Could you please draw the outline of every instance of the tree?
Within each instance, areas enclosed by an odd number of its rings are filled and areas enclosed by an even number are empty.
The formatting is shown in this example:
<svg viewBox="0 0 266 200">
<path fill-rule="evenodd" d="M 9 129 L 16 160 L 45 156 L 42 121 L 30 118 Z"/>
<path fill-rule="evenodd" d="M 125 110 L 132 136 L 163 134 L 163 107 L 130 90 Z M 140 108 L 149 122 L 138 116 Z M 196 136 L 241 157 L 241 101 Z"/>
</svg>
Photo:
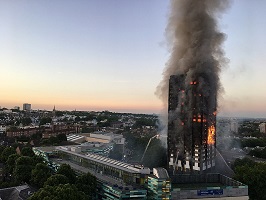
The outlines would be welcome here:
<svg viewBox="0 0 266 200">
<path fill-rule="evenodd" d="M 48 166 L 43 163 L 38 163 L 32 171 L 31 174 L 31 182 L 35 185 L 39 187 L 43 187 L 44 184 L 47 180 L 52 174 L 51 170 Z"/>
<path fill-rule="evenodd" d="M 75 122 L 81 121 L 81 119 L 78 115 L 76 118 L 75 116 Z"/>
<path fill-rule="evenodd" d="M 70 183 L 73 184 L 75 183 L 76 179 L 76 174 L 74 170 L 69 166 L 71 165 L 66 164 L 62 164 L 59 168 L 57 172 L 57 174 L 61 174 L 67 177 Z"/>
<path fill-rule="evenodd" d="M 96 186 L 96 177 L 92 175 L 89 173 L 85 174 L 84 174 L 80 176 L 79 176 L 76 182 L 76 187 L 77 185 L 78 190 L 83 191 L 91 200 L 95 196 Z"/>
<path fill-rule="evenodd" d="M 154 126 L 156 125 L 156 121 L 158 120 L 154 119 L 151 119 L 143 117 L 141 118 L 136 120 L 135 124 L 134 125 L 135 128 L 141 128 L 143 126 Z"/>
<path fill-rule="evenodd" d="M 16 160 L 16 165 L 14 169 L 14 173 L 15 179 L 19 182 L 29 182 L 31 178 L 31 172 L 35 165 L 34 159 L 32 157 L 26 156 L 22 156 Z"/>
<path fill-rule="evenodd" d="M 22 118 L 21 123 L 24 125 L 22 126 L 27 126 L 31 124 L 32 122 L 31 118 L 27 117 L 26 118 Z"/>
<path fill-rule="evenodd" d="M 266 199 L 266 189 L 265 191 L 266 185 L 266 164 L 262 163 L 257 163 L 252 167 L 247 165 L 237 166 L 235 169 L 235 175 L 234 179 L 235 179 L 243 183 L 248 185 L 250 199 L 255 200 L 257 200 Z"/>
<path fill-rule="evenodd" d="M 5 148 L 5 146 L 0 145 L 0 157 Z"/>
<path fill-rule="evenodd" d="M 10 126 L 8 130 L 11 131 L 17 131 L 18 129 L 18 127 L 14 126 Z"/>
<path fill-rule="evenodd" d="M 17 136 L 16 139 L 17 142 L 28 142 L 29 140 L 29 138 L 25 135 L 21 135 L 23 136 Z M 13 146 L 13 145 L 12 144 L 12 146 Z"/>
<path fill-rule="evenodd" d="M 20 157 L 18 154 L 13 154 L 9 156 L 6 163 L 6 169 L 8 173 L 12 174 L 16 164 L 16 160 Z"/>
<path fill-rule="evenodd" d="M 44 184 L 44 186 L 57 186 L 61 184 L 65 184 L 69 183 L 69 182 L 68 178 L 64 175 L 60 174 L 57 174 L 50 176 Z"/>
<path fill-rule="evenodd" d="M 50 144 L 56 144 L 60 143 L 59 139 L 56 137 L 52 136 L 48 139 Z"/>
<path fill-rule="evenodd" d="M 40 156 L 35 155 L 31 158 L 33 158 L 34 164 L 35 165 L 39 163 L 43 163 L 44 161 L 44 159 Z"/>
<path fill-rule="evenodd" d="M 41 118 L 39 126 L 40 124 L 40 126 L 48 123 L 51 123 L 52 119 L 49 117 L 45 117 Z"/>
<path fill-rule="evenodd" d="M 256 165 L 256 162 L 246 157 L 242 159 L 239 159 L 239 158 L 235 160 L 232 166 L 232 168 L 234 171 L 236 167 L 246 165 L 249 167 L 252 167 Z"/>
<path fill-rule="evenodd" d="M 37 133 L 30 136 L 31 140 L 32 139 L 40 140 L 42 137 L 42 132 L 41 131 L 37 132 Z"/>
<path fill-rule="evenodd" d="M 2 152 L 1 156 L 1 160 L 4 162 L 6 162 L 9 156 L 13 154 L 16 154 L 16 152 L 15 148 L 11 147 L 6 147 Z"/>
<path fill-rule="evenodd" d="M 63 116 L 64 113 L 61 111 L 56 111 L 55 113 L 57 117 Z"/>
<path fill-rule="evenodd" d="M 254 156 L 258 158 L 261 158 L 266 159 L 266 147 L 262 149 L 255 149 L 250 151 L 249 154 L 249 155 Z"/>
<path fill-rule="evenodd" d="M 31 147 L 23 147 L 21 151 L 21 153 L 23 156 L 27 156 L 32 157 L 35 155 Z"/>
<path fill-rule="evenodd" d="M 29 199 L 30 200 L 51 200 L 49 199 L 58 200 L 86 200 L 88 199 L 84 192 L 79 191 L 75 185 L 67 184 L 61 184 L 57 186 L 47 186 L 43 188 L 42 188 L 37 192 L 32 195 Z"/>
<path fill-rule="evenodd" d="M 67 139 L 66 134 L 59 134 L 56 136 L 59 141 L 60 142 L 67 141 Z"/>
</svg>

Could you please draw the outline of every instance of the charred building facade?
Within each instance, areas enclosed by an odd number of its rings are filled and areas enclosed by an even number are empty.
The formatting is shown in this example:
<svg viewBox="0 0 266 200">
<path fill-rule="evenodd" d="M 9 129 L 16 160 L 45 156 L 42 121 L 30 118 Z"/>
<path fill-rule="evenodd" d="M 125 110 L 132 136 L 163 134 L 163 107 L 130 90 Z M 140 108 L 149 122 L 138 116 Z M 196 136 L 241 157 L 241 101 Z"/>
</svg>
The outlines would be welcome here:
<svg viewBox="0 0 266 200">
<path fill-rule="evenodd" d="M 167 140 L 168 150 L 168 169 L 171 174 L 188 173 L 203 173 L 208 171 L 215 166 L 215 159 L 216 153 L 215 149 L 216 145 L 216 106 L 217 102 L 216 93 L 212 94 L 212 86 L 208 83 L 212 82 L 202 75 L 198 74 L 195 79 L 193 76 L 188 77 L 188 75 L 174 75 L 170 76 L 169 83 L 168 115 L 168 136 Z"/>
</svg>

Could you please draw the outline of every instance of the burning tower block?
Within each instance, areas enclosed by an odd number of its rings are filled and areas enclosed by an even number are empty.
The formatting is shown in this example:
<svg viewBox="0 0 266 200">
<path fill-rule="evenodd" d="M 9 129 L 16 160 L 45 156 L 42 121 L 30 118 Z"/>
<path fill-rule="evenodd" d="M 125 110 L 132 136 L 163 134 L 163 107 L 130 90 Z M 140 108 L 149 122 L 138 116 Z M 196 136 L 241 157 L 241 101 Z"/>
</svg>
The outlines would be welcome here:
<svg viewBox="0 0 266 200">
<path fill-rule="evenodd" d="M 209 83 L 208 78 L 204 77 L 204 74 L 197 74 L 195 77 L 186 75 L 172 75 L 169 80 L 168 118 L 168 136 L 167 140 L 168 148 L 168 166 L 169 172 L 174 174 L 185 173 L 204 173 L 215 167 L 215 159 L 216 153 L 215 149 L 216 145 L 216 106 L 217 102 L 216 97 L 216 93 L 212 94 L 212 87 Z"/>
</svg>

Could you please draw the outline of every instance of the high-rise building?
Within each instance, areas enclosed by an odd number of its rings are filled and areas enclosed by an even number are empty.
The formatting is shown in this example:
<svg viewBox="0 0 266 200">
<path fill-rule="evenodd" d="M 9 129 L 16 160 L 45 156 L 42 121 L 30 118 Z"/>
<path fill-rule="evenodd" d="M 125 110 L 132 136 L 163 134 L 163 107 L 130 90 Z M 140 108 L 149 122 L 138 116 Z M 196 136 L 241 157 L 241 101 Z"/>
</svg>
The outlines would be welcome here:
<svg viewBox="0 0 266 200">
<path fill-rule="evenodd" d="M 31 109 L 31 104 L 25 103 L 23 105 L 23 110 L 26 111 L 30 111 Z"/>
<path fill-rule="evenodd" d="M 216 146 L 216 135 L 215 131 L 216 127 L 216 94 L 212 94 L 206 85 L 206 79 L 204 84 L 202 79 L 191 80 L 184 75 L 172 75 L 169 80 L 168 118 L 168 136 L 167 140 L 168 150 L 168 169 L 171 174 L 186 173 L 202 173 L 207 171 L 215 166 Z"/>
<path fill-rule="evenodd" d="M 261 133 L 266 133 L 266 123 L 261 123 L 260 125 L 259 123 L 259 128 Z"/>
<path fill-rule="evenodd" d="M 238 131 L 239 125 L 237 120 L 235 119 L 231 119 L 230 122 L 230 131 L 235 132 L 233 133 L 238 133 Z"/>
</svg>

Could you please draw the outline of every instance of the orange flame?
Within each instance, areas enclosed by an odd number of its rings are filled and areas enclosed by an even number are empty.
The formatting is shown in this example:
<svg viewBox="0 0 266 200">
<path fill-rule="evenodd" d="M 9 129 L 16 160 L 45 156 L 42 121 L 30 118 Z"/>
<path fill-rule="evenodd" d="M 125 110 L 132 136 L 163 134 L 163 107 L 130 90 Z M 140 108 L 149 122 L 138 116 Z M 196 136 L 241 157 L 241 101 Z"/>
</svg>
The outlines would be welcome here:
<svg viewBox="0 0 266 200">
<path fill-rule="evenodd" d="M 215 138 L 215 129 L 214 125 L 210 126 L 208 129 L 208 133 L 207 144 L 212 145 L 215 143 L 214 136 Z"/>
</svg>

